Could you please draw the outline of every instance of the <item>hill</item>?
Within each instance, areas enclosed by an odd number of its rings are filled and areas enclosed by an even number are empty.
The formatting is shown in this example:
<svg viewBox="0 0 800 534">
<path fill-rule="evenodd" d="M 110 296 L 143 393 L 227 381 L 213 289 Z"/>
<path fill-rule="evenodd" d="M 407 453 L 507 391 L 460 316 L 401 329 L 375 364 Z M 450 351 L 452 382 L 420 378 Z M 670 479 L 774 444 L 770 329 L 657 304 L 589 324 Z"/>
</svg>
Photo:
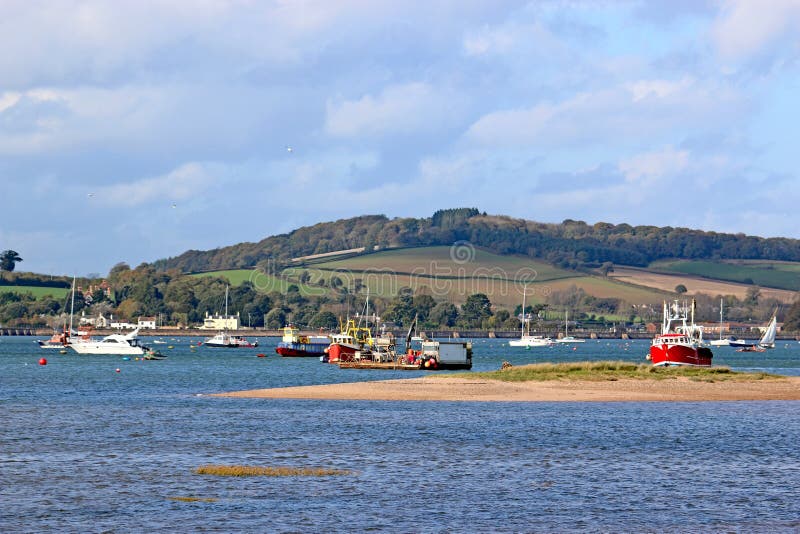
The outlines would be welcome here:
<svg viewBox="0 0 800 534">
<path fill-rule="evenodd" d="M 559 268 L 576 270 L 598 268 L 604 263 L 644 267 L 660 260 L 745 260 L 800 261 L 800 241 L 786 238 L 768 238 L 668 227 L 617 225 L 600 222 L 590 225 L 582 221 L 568 220 L 555 224 L 481 213 L 472 207 L 438 211 L 428 218 L 388 218 L 382 215 L 372 215 L 334 221 L 301 228 L 287 234 L 268 237 L 257 243 L 244 243 L 207 251 L 189 251 L 179 256 L 156 261 L 153 265 L 158 270 L 176 269 L 185 272 L 251 268 L 269 263 L 280 268 L 298 263 L 295 259 L 318 254 L 362 249 L 366 252 L 409 247 L 448 246 L 461 241 L 500 255 L 519 255 L 544 261 Z"/>
</svg>

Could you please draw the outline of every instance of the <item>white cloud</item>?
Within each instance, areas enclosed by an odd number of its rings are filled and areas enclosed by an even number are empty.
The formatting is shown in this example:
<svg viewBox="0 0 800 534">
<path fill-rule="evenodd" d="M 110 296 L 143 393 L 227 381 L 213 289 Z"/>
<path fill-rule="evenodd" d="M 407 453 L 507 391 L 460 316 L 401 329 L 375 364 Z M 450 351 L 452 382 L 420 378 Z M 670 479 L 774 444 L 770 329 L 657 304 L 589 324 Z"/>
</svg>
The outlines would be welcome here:
<svg viewBox="0 0 800 534">
<path fill-rule="evenodd" d="M 541 102 L 531 107 L 489 112 L 471 125 L 465 134 L 467 140 L 485 146 L 525 146 L 558 147 L 624 145 L 629 142 L 646 141 L 652 143 L 674 136 L 676 131 L 684 132 L 702 129 L 713 123 L 714 129 L 739 123 L 747 106 L 747 100 L 735 88 L 713 80 L 699 81 L 686 77 L 676 81 L 662 80 L 638 80 L 589 92 L 582 92 L 555 102 Z"/>
<path fill-rule="evenodd" d="M 620 161 L 619 169 L 628 182 L 637 182 L 641 184 L 646 184 L 654 182 L 661 178 L 670 177 L 685 170 L 689 162 L 689 152 L 685 150 L 676 150 L 670 146 L 658 151 L 644 153 Z"/>
<path fill-rule="evenodd" d="M 331 135 L 337 137 L 348 137 L 393 134 L 408 134 L 420 131 L 426 132 L 438 129 L 447 121 L 455 103 L 426 83 L 415 82 L 406 84 L 386 87 L 378 96 L 366 95 L 357 100 L 328 101 L 326 109 L 326 131 Z"/>
<path fill-rule="evenodd" d="M 793 39 L 793 47 L 799 45 L 797 36 L 800 31 L 800 0 L 771 0 L 764 2 L 749 0 L 728 0 L 723 3 L 721 15 L 712 28 L 712 37 L 721 56 L 727 60 L 746 60 L 760 53 L 767 47 L 788 35 Z"/>
<path fill-rule="evenodd" d="M 96 194 L 96 201 L 106 206 L 110 205 L 114 206 L 133 207 L 152 202 L 166 203 L 170 201 L 181 200 L 196 196 L 202 196 L 206 190 L 228 178 L 219 174 L 219 169 L 214 170 L 207 165 L 193 162 L 185 164 L 162 176 L 144 178 L 133 182 L 121 183 L 99 188 Z"/>
<path fill-rule="evenodd" d="M 648 98 L 663 99 L 679 93 L 684 92 L 695 84 L 694 80 L 688 77 L 683 78 L 675 81 L 669 80 L 639 80 L 626 85 L 627 89 L 632 93 L 634 103 Z"/>
</svg>

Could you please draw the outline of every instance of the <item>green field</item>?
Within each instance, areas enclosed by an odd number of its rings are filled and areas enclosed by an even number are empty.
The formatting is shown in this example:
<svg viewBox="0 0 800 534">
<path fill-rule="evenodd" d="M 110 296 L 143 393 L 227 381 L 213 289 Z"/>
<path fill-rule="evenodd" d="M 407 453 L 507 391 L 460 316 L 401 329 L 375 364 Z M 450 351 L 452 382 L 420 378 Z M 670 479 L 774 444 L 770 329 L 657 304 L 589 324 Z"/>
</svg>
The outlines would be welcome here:
<svg viewBox="0 0 800 534">
<path fill-rule="evenodd" d="M 0 293 L 10 292 L 20 294 L 31 293 L 36 299 L 41 298 L 49 295 L 57 299 L 63 299 L 70 292 L 70 288 L 58 288 L 34 286 L 0 286 Z"/>
<path fill-rule="evenodd" d="M 653 263 L 650 267 L 657 270 L 693 275 L 713 279 L 744 283 L 751 283 L 759 286 L 796 291 L 800 290 L 800 263 L 790 262 L 764 261 L 700 261 L 680 260 L 676 261 L 665 261 Z"/>
<path fill-rule="evenodd" d="M 502 279 L 513 281 L 530 281 L 537 282 L 574 277 L 576 273 L 554 267 L 547 263 L 520 256 L 504 256 L 495 254 L 467 245 L 460 246 L 456 245 L 451 247 L 441 246 L 389 250 L 340 260 L 317 263 L 307 268 L 310 273 L 323 270 L 340 270 L 356 272 L 388 272 L 410 274 L 417 276 L 434 276 L 438 278 L 467 278 L 472 277 Z"/>
<path fill-rule="evenodd" d="M 549 295 L 557 291 L 566 291 L 575 286 L 598 298 L 618 298 L 629 303 L 659 303 L 663 298 L 662 292 L 609 279 L 557 268 L 544 262 L 518 256 L 501 256 L 467 246 L 457 250 L 453 247 L 433 247 L 398 249 L 284 269 L 280 276 L 269 275 L 257 270 L 236 270 L 199 273 L 192 276 L 217 276 L 226 278 L 234 287 L 249 279 L 258 290 L 285 292 L 290 284 L 297 284 L 305 296 L 320 296 L 331 292 L 331 281 L 335 276 L 341 283 L 341 287 L 352 291 L 360 284 L 359 293 L 388 298 L 397 294 L 400 288 L 406 287 L 432 295 L 435 299 L 460 304 L 472 293 L 485 293 L 496 306 L 512 309 L 522 302 L 523 287 L 527 286 L 526 300 L 532 304 L 546 302 Z M 308 284 L 300 284 L 300 275 L 305 272 L 310 278 Z M 318 285 L 321 280 L 325 281 L 324 288 Z"/>
<path fill-rule="evenodd" d="M 195 277 L 208 276 L 220 277 L 229 281 L 232 287 L 236 287 L 247 281 L 252 282 L 255 288 L 259 291 L 267 293 L 274 291 L 285 293 L 291 284 L 297 285 L 305 295 L 322 295 L 326 292 L 325 288 L 321 288 L 300 283 L 265 273 L 257 269 L 241 269 L 239 270 L 231 270 L 197 273 L 190 275 Z"/>
</svg>

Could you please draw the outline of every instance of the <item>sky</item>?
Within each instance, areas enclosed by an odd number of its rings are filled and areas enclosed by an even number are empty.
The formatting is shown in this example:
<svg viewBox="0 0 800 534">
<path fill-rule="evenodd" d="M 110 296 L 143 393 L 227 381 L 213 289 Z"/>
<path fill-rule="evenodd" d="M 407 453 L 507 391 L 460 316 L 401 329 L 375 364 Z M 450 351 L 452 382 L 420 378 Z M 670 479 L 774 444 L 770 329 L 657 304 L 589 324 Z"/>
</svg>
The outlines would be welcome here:
<svg viewBox="0 0 800 534">
<path fill-rule="evenodd" d="M 301 226 L 366 214 L 384 214 L 390 217 L 427 217 L 440 208 L 462 207 L 545 222 L 575 220 L 698 228 L 717 231 L 800 238 L 797 145 L 800 111 L 800 0 L 505 1 L 431 0 L 424 2 L 365 0 L 205 0 L 181 1 L 3 0 L 0 13 L 0 250 L 13 249 L 24 259 L 17 270 L 56 274 L 104 274 L 119 261 L 134 266 L 194 249 L 206 250 L 287 232 Z"/>
</svg>

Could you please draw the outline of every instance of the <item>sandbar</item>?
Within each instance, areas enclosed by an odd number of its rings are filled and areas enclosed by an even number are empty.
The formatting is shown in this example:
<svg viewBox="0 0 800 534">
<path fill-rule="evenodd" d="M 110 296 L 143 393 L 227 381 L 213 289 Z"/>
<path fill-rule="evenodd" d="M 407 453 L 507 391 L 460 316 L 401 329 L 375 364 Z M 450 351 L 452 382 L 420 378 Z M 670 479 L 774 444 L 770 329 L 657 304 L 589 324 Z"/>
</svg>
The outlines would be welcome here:
<svg viewBox="0 0 800 534">
<path fill-rule="evenodd" d="M 682 377 L 657 380 L 649 379 L 628 379 L 593 381 L 562 380 L 510 382 L 479 378 L 430 377 L 277 388 L 219 393 L 212 396 L 251 398 L 403 401 L 484 401 L 507 402 L 594 402 L 703 401 L 800 400 L 800 377 L 785 377 L 759 380 L 701 381 Z"/>
</svg>

